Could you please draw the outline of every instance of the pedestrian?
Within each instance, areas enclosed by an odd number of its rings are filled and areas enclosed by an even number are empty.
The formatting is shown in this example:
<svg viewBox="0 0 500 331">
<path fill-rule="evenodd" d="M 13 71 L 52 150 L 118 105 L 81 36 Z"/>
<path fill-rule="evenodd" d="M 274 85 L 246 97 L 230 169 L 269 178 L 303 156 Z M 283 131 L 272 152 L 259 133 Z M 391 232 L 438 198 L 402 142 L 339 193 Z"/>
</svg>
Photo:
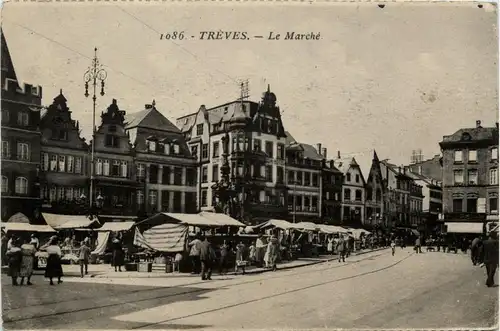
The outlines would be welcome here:
<svg viewBox="0 0 500 331">
<path fill-rule="evenodd" d="M 198 274 L 200 269 L 200 255 L 201 245 L 202 241 L 200 240 L 200 236 L 197 234 L 194 240 L 189 243 L 190 250 L 190 254 L 189 254 L 191 261 L 192 265 L 192 269 L 191 273 L 194 274 Z"/>
<path fill-rule="evenodd" d="M 2 266 L 6 264 L 7 262 L 7 258 L 6 254 L 8 249 L 7 244 L 9 240 L 9 238 L 7 234 L 2 230 L 1 231 L 1 236 L 2 234 L 1 241 L 1 258 Z"/>
<path fill-rule="evenodd" d="M 121 239 L 117 233 L 112 241 L 113 256 L 112 259 L 112 265 L 114 268 L 116 273 L 117 272 L 122 272 L 122 269 L 121 269 L 124 264 L 124 253 Z"/>
<path fill-rule="evenodd" d="M 479 260 L 480 248 L 481 239 L 479 237 L 475 237 L 471 244 L 471 259 L 474 266 L 476 266 Z"/>
<path fill-rule="evenodd" d="M 487 278 L 486 282 L 486 286 L 490 287 L 494 287 L 494 277 L 499 261 L 499 244 L 496 232 L 490 232 L 489 237 L 486 241 L 484 241 L 482 246 L 483 250 L 483 262 L 486 268 Z"/>
<path fill-rule="evenodd" d="M 79 262 L 80 266 L 81 278 L 88 274 L 88 267 L 91 251 L 90 247 L 88 246 L 88 242 L 84 241 L 82 241 L 79 249 Z"/>
<path fill-rule="evenodd" d="M 45 271 L 45 277 L 50 279 L 50 285 L 54 285 L 53 278 L 58 278 L 58 284 L 62 283 L 62 279 L 63 274 L 61 262 L 62 252 L 59 246 L 59 241 L 57 236 L 53 236 L 49 241 L 46 246 L 42 247 L 41 250 L 45 249 L 48 255 L 46 268 Z"/>
<path fill-rule="evenodd" d="M 393 257 L 395 254 L 396 244 L 394 239 L 392 240 L 391 241 L 391 245 L 390 243 L 392 254 Z"/>
<path fill-rule="evenodd" d="M 182 254 L 180 252 L 176 253 L 176 254 L 174 258 L 173 265 L 173 272 L 178 271 L 176 272 L 180 272 L 180 265 L 183 258 Z"/>
<path fill-rule="evenodd" d="M 212 248 L 210 243 L 206 237 L 202 236 L 200 239 L 200 255 L 199 255 L 201 263 L 201 280 L 211 280 L 212 268 L 212 263 L 215 258 L 215 253 Z"/>
<path fill-rule="evenodd" d="M 327 243 L 327 251 L 329 255 L 333 255 L 333 246 L 334 240 L 332 236 L 330 236 L 332 235 L 328 236 Z"/>
<path fill-rule="evenodd" d="M 236 255 L 235 268 L 235 272 L 236 274 L 240 268 L 242 270 L 242 274 L 245 274 L 245 270 L 247 263 L 247 262 L 245 258 L 246 248 L 242 241 L 236 247 Z"/>
<path fill-rule="evenodd" d="M 345 262 L 346 247 L 346 243 L 343 237 L 341 236 L 338 241 L 337 244 L 337 251 L 339 255 L 339 263 L 341 262 Z"/>
<path fill-rule="evenodd" d="M 249 262 L 250 264 L 254 264 L 256 260 L 256 246 L 253 242 L 250 246 L 249 251 Z"/>
<path fill-rule="evenodd" d="M 27 242 L 21 246 L 22 258 L 21 264 L 20 273 L 21 280 L 20 285 L 24 285 L 24 279 L 27 278 L 27 285 L 32 285 L 31 280 L 34 268 L 34 262 L 35 258 L 37 241 L 32 238 L 32 239 Z"/>
<path fill-rule="evenodd" d="M 266 262 L 266 267 L 271 268 L 274 272 L 275 270 L 276 272 L 277 268 L 276 261 L 277 263 L 277 257 L 279 253 L 279 242 L 277 238 L 274 234 L 272 234 L 267 247 L 266 254 L 267 257 Z"/>
<path fill-rule="evenodd" d="M 262 234 L 259 234 L 259 235 L 256 241 L 256 254 L 255 258 L 257 266 L 261 267 L 266 260 L 266 256 L 265 255 L 267 247 L 267 243 L 265 239 Z"/>
<path fill-rule="evenodd" d="M 421 248 L 421 241 L 420 237 L 417 237 L 415 241 L 415 246 L 414 248 L 417 254 L 420 253 L 422 253 Z"/>
<path fill-rule="evenodd" d="M 22 262 L 22 252 L 19 243 L 19 239 L 12 237 L 10 240 L 10 249 L 9 247 L 6 253 L 6 256 L 8 260 L 9 270 L 9 274 L 12 280 L 12 286 L 18 286 L 17 280 L 19 276 Z"/>
<path fill-rule="evenodd" d="M 222 275 L 227 273 L 228 246 L 226 242 L 226 240 L 225 239 L 223 243 L 220 247 L 220 251 L 219 268 L 219 274 Z"/>
</svg>

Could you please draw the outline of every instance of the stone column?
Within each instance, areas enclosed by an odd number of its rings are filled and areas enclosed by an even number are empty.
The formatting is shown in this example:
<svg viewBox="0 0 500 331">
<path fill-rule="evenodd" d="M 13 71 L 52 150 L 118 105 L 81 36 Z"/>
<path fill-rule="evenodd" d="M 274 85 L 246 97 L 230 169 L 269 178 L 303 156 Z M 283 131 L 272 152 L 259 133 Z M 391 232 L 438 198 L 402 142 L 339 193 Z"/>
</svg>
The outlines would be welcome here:
<svg viewBox="0 0 500 331">
<path fill-rule="evenodd" d="M 184 213 L 186 212 L 186 194 L 185 192 L 181 192 L 181 212 Z M 184 176 L 185 174 L 185 170 L 184 168 L 183 175 Z"/>
<path fill-rule="evenodd" d="M 162 182 L 163 176 L 163 165 L 159 165 L 158 170 L 158 184 L 163 184 L 163 180 Z"/>
<path fill-rule="evenodd" d="M 170 166 L 169 165 L 170 171 L 170 185 L 173 185 L 174 183 L 175 175 L 174 171 L 174 167 Z"/>
<path fill-rule="evenodd" d="M 147 212 L 150 210 L 149 193 L 148 194 L 149 188 L 149 182 L 150 168 L 150 164 L 148 163 L 146 164 L 145 165 L 145 177 L 144 196 L 144 201 L 145 211 Z"/>
<path fill-rule="evenodd" d="M 187 184 L 187 170 L 184 166 L 182 169 L 182 179 L 181 184 L 182 186 L 186 186 Z M 182 196 L 184 197 L 184 193 Z M 184 201 L 183 204 L 184 206 Z"/>
</svg>

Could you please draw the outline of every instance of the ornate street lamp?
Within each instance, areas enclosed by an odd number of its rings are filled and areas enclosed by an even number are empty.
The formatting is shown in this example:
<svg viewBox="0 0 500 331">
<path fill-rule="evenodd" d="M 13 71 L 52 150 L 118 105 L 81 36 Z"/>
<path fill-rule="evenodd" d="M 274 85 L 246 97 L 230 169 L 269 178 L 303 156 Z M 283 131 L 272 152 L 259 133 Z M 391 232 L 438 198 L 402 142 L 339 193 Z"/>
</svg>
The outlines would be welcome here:
<svg viewBox="0 0 500 331">
<path fill-rule="evenodd" d="M 97 98 L 96 91 L 99 81 L 101 88 L 100 95 L 104 96 L 105 92 L 104 91 L 105 81 L 107 77 L 107 73 L 102 66 L 97 57 L 97 47 L 94 50 L 94 57 L 91 65 L 87 70 L 84 75 L 85 89 L 85 97 L 89 97 L 89 82 L 93 88 L 92 98 L 93 104 L 93 110 L 92 117 L 93 121 L 92 131 L 91 162 L 91 168 L 90 189 L 89 196 L 90 208 L 92 209 L 93 205 L 94 191 L 94 177 L 95 165 L 94 161 L 95 147 L 95 134 L 96 130 L 95 123 L 96 101 Z"/>
</svg>

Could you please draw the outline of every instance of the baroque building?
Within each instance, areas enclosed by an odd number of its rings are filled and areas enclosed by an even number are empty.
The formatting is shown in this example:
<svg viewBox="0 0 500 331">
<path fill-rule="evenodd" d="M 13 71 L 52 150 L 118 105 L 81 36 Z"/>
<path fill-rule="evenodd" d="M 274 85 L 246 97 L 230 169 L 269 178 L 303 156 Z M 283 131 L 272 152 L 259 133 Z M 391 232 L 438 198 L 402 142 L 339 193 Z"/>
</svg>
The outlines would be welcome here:
<svg viewBox="0 0 500 331">
<path fill-rule="evenodd" d="M 184 134 L 193 156 L 197 156 L 199 171 L 199 195 L 198 206 L 202 209 L 229 210 L 230 214 L 248 224 L 254 224 L 273 218 L 283 218 L 287 217 L 285 174 L 285 132 L 275 94 L 268 88 L 259 103 L 242 99 L 207 109 L 204 105 L 195 113 L 177 119 L 177 125 Z"/>
<path fill-rule="evenodd" d="M 136 191 L 136 200 L 134 201 L 136 208 L 146 214 L 152 214 L 157 212 L 193 213 L 197 212 L 196 197 L 198 183 L 197 176 L 196 161 L 192 158 L 181 131 L 157 110 L 154 100 L 151 104 L 146 104 L 145 109 L 137 113 L 128 115 L 125 129 L 133 144 L 134 157 L 134 172 L 139 185 Z"/>
<path fill-rule="evenodd" d="M 79 123 L 72 119 L 70 110 L 67 105 L 67 101 L 61 90 L 59 95 L 55 97 L 52 104 L 43 111 L 40 124 L 41 138 L 41 190 L 40 195 L 43 200 L 44 211 L 60 214 L 73 214 L 77 212 L 85 213 L 85 208 L 81 208 L 85 201 L 84 197 L 88 196 L 90 161 L 88 151 L 89 146 L 80 135 Z"/>
<path fill-rule="evenodd" d="M 448 225 L 449 230 L 458 222 L 466 223 L 472 232 L 479 232 L 479 225 L 473 223 L 481 223 L 490 218 L 498 221 L 498 123 L 493 127 L 483 127 L 480 121 L 476 121 L 476 127 L 462 128 L 449 136 L 444 136 L 440 144 L 443 156 L 443 208 L 444 218 Z"/>
<path fill-rule="evenodd" d="M 39 218 L 41 205 L 39 180 L 40 152 L 41 135 L 39 130 L 42 94 L 42 87 L 25 83 L 22 86 L 18 80 L 9 50 L 2 30 L 1 32 L 1 57 L 2 65 L 1 69 L 2 89 L 1 93 L 2 105 L 1 114 L 2 112 L 1 129 L 2 140 L 1 161 L 2 183 L 1 190 L 2 220 L 6 221 L 13 215 L 19 212 L 23 214 L 30 220 L 35 220 Z"/>
</svg>

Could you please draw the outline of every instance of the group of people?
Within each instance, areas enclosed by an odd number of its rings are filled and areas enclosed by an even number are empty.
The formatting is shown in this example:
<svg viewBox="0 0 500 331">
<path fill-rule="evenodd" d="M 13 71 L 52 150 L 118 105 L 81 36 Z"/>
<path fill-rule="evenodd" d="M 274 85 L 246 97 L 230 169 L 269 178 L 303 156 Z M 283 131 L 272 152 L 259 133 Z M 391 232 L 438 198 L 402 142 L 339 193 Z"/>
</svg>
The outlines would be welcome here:
<svg viewBox="0 0 500 331">
<path fill-rule="evenodd" d="M 277 268 L 276 264 L 280 253 L 280 246 L 277 238 L 274 234 L 269 237 L 265 245 L 263 236 L 259 236 L 256 241 L 248 247 L 241 241 L 237 244 L 225 240 L 216 250 L 205 235 L 198 235 L 188 244 L 189 248 L 189 257 L 191 261 L 192 269 L 192 274 L 201 274 L 201 279 L 206 280 L 211 279 L 212 269 L 217 266 L 221 275 L 226 274 L 230 265 L 234 265 L 234 270 L 237 274 L 240 271 L 245 274 L 246 267 L 253 264 L 259 266 L 265 265 L 265 267 L 275 271 Z M 178 265 L 183 255 L 177 254 L 175 260 L 175 264 Z M 265 251 L 261 248 L 265 247 Z"/>
<path fill-rule="evenodd" d="M 345 262 L 345 258 L 349 256 L 354 250 L 355 240 L 354 242 L 354 237 L 350 236 L 345 237 L 341 236 L 335 239 L 332 235 L 327 238 L 327 250 L 328 254 L 333 255 L 334 253 L 338 254 L 338 262 Z"/>
<path fill-rule="evenodd" d="M 486 269 L 487 278 L 486 281 L 486 286 L 490 287 L 494 287 L 494 278 L 499 262 L 499 257 L 498 253 L 499 249 L 498 233 L 491 231 L 486 239 L 486 237 L 481 238 L 477 237 L 472 241 L 471 248 L 471 259 L 474 266 L 479 265 L 484 266 Z"/>
</svg>

